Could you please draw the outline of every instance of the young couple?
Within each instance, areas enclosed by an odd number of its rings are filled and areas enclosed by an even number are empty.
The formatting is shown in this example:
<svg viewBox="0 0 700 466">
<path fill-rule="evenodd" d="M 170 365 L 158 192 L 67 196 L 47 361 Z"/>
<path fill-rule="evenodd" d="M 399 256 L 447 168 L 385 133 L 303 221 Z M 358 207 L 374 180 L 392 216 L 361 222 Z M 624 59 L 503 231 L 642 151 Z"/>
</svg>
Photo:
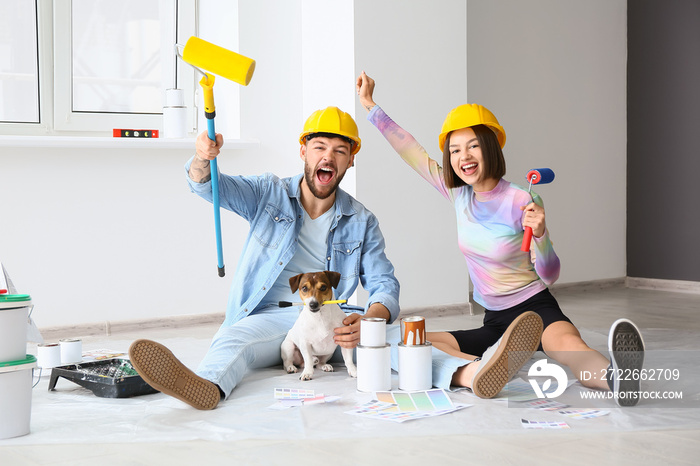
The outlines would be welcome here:
<svg viewBox="0 0 700 466">
<path fill-rule="evenodd" d="M 150 385 L 199 409 L 214 409 L 222 398 L 228 397 L 249 369 L 281 365 L 280 346 L 298 316 L 298 308 L 279 308 L 278 301 L 294 301 L 288 278 L 308 271 L 333 270 L 342 274 L 335 298 L 348 300 L 360 282 L 370 295 L 362 313 L 350 313 L 334 335 L 339 346 L 354 348 L 359 342 L 361 316 L 381 317 L 392 323 L 399 315 L 399 285 L 393 267 L 384 252 L 384 240 L 375 216 L 338 186 L 362 146 L 357 127 L 351 116 L 332 106 L 312 113 L 299 137 L 303 174 L 283 179 L 269 173 L 259 176 L 234 176 L 210 172 L 210 161 L 219 155 L 224 139 L 219 133 L 212 142 L 204 131 L 196 141 L 196 154 L 185 166 L 190 190 L 211 202 L 211 176 L 218 176 L 221 206 L 247 219 L 250 230 L 233 279 L 225 319 L 196 373 L 184 366 L 165 346 L 150 340 L 137 340 L 130 346 L 130 359 L 139 373 Z M 404 161 L 452 203 L 457 211 L 459 245 L 467 262 L 476 302 L 486 307 L 483 326 L 477 329 L 427 333 L 427 340 L 433 344 L 433 384 L 447 390 L 451 385 L 470 388 L 481 398 L 493 398 L 538 348 L 577 375 L 642 366 L 644 344 L 640 332 L 633 323 L 622 318 L 612 325 L 609 341 L 610 359 L 588 347 L 546 287 L 558 278 L 560 265 L 547 232 L 543 202 L 536 194 L 533 201 L 526 190 L 503 179 L 506 166 L 502 151 L 506 137 L 495 116 L 482 105 L 464 104 L 448 113 L 438 139 L 443 155 L 442 168 L 411 135 L 396 124 L 373 100 L 375 82 L 363 72 L 357 79 L 357 92 L 369 118 Z M 624 394 L 615 398 L 623 405 L 636 404 L 637 384 L 623 381 L 581 380 L 584 385 Z M 522 253 L 523 227 L 533 228 L 532 250 Z M 389 341 L 398 342 L 397 326 L 392 326 Z"/>
</svg>

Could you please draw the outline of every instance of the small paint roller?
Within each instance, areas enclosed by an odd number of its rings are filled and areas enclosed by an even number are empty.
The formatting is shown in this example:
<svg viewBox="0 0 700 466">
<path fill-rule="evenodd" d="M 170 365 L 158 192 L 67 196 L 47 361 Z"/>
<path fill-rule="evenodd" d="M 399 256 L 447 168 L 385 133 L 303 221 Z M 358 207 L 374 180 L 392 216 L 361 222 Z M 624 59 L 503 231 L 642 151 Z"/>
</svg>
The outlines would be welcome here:
<svg viewBox="0 0 700 466">
<path fill-rule="evenodd" d="M 192 66 L 203 75 L 200 84 L 203 90 L 205 113 L 208 125 L 208 136 L 210 140 L 215 141 L 215 127 L 214 123 L 215 111 L 213 88 L 216 75 L 246 86 L 250 83 L 255 67 L 255 61 L 249 58 L 193 36 L 189 38 L 184 47 L 176 44 L 176 53 L 183 61 Z M 225 275 L 223 256 L 221 232 L 217 159 L 215 157 L 210 164 L 212 187 L 212 200 L 214 208 L 215 226 L 217 250 L 218 273 L 221 278 Z"/>
<path fill-rule="evenodd" d="M 540 168 L 538 169 L 533 169 L 528 172 L 526 178 L 529 183 L 528 193 L 530 196 L 532 202 L 534 202 L 531 192 L 531 188 L 533 184 L 547 184 L 552 182 L 555 177 L 553 170 L 546 168 Z M 524 235 L 521 247 L 521 251 L 525 252 L 529 251 L 533 234 L 532 228 L 527 225 L 524 229 Z"/>
</svg>

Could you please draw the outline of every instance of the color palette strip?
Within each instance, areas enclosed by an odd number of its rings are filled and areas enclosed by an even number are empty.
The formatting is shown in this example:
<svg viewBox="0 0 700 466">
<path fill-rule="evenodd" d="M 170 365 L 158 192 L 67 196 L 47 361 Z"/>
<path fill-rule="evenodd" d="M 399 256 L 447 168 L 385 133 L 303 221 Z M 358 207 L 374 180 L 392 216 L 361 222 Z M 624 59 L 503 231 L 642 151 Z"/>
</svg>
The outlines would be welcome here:
<svg viewBox="0 0 700 466">
<path fill-rule="evenodd" d="M 425 412 L 449 410 L 455 407 L 446 392 L 442 389 L 432 389 L 432 390 L 413 392 L 376 392 L 376 398 L 378 401 L 398 405 L 392 410 L 395 412 Z"/>
<path fill-rule="evenodd" d="M 533 401 L 525 404 L 526 407 L 533 409 L 548 411 L 554 411 L 562 409 L 569 407 L 568 405 L 551 400 L 536 400 L 538 401 Z"/>
<path fill-rule="evenodd" d="M 274 399 L 298 399 L 315 398 L 315 391 L 313 390 L 302 389 L 288 388 L 275 388 L 274 393 Z"/>
<path fill-rule="evenodd" d="M 410 420 L 443 415 L 471 406 L 467 404 L 453 404 L 446 392 L 442 389 L 431 389 L 433 390 L 410 392 L 391 392 L 387 391 L 375 393 L 376 399 L 357 407 L 345 413 L 373 419 L 387 420 L 400 423 Z"/>
<path fill-rule="evenodd" d="M 559 411 L 560 414 L 565 415 L 571 418 L 578 419 L 589 419 L 608 415 L 611 411 L 601 410 L 597 410 L 586 409 L 582 410 L 567 410 Z"/>
<path fill-rule="evenodd" d="M 565 422 L 551 421 L 534 421 L 523 419 L 521 419 L 521 424 L 523 428 L 530 429 L 568 429 L 569 425 Z"/>
</svg>

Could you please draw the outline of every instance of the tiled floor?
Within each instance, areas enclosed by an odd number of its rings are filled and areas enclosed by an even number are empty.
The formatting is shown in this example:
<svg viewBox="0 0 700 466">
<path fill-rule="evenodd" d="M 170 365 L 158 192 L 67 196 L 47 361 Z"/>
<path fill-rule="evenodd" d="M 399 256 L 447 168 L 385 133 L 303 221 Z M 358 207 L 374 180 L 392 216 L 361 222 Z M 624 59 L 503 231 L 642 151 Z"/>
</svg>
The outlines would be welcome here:
<svg viewBox="0 0 700 466">
<path fill-rule="evenodd" d="M 305 407 L 296 411 L 274 412 L 268 409 L 268 391 L 274 384 L 299 382 L 275 368 L 249 375 L 231 397 L 213 412 L 199 412 L 160 394 L 117 402 L 99 399 L 86 390 L 72 388 L 70 382 L 60 382 L 57 392 L 46 392 L 44 379 L 35 391 L 31 434 L 22 438 L 0 441 L 0 465 L 31 464 L 49 465 L 174 464 L 300 464 L 311 465 L 444 464 L 697 464 L 700 453 L 700 398 L 683 411 L 652 408 L 612 409 L 613 413 L 599 420 L 571 422 L 571 428 L 564 431 L 526 430 L 519 427 L 519 418 L 534 411 L 508 409 L 494 400 L 475 400 L 464 393 L 452 395 L 456 401 L 474 403 L 473 407 L 441 417 L 399 424 L 360 419 L 342 413 L 347 408 Z M 681 350 L 692 360 L 700 351 L 700 295 L 619 288 L 554 291 L 563 309 L 580 329 L 590 345 L 604 352 L 608 327 L 620 316 L 634 320 L 644 332 L 648 351 Z M 209 325 L 195 328 L 137 331 L 106 337 L 83 337 L 85 349 L 108 348 L 119 349 L 135 338 L 145 337 L 167 342 L 186 364 L 196 367 L 217 327 Z M 429 330 L 479 327 L 482 317 L 454 313 L 450 315 L 426 315 Z M 315 379 L 316 387 L 332 390 L 347 389 L 353 382 L 341 371 Z M 348 389 L 348 406 L 362 397 Z M 691 366 L 692 376 L 697 379 L 698 366 Z"/>
</svg>

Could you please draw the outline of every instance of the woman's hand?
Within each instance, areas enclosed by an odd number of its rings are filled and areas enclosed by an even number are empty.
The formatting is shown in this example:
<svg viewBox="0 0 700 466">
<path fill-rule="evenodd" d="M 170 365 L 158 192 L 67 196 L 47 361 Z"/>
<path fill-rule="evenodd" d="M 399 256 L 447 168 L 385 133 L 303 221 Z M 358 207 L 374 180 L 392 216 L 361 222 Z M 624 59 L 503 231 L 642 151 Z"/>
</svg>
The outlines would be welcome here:
<svg viewBox="0 0 700 466">
<path fill-rule="evenodd" d="M 376 104 L 373 100 L 373 94 L 375 85 L 375 81 L 371 78 L 363 71 L 357 79 L 356 88 L 358 96 L 363 107 L 369 112 Z"/>
<path fill-rule="evenodd" d="M 544 235 L 546 227 L 545 220 L 545 209 L 533 202 L 525 206 L 521 206 L 520 209 L 524 211 L 522 219 L 522 223 L 523 227 L 529 226 L 533 229 L 533 237 L 540 238 Z"/>
</svg>

